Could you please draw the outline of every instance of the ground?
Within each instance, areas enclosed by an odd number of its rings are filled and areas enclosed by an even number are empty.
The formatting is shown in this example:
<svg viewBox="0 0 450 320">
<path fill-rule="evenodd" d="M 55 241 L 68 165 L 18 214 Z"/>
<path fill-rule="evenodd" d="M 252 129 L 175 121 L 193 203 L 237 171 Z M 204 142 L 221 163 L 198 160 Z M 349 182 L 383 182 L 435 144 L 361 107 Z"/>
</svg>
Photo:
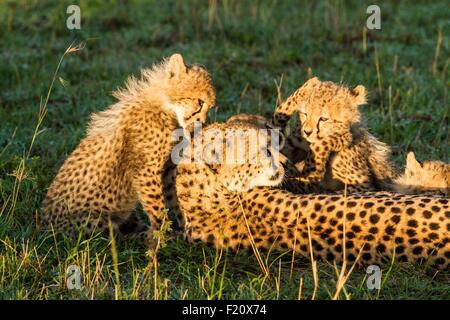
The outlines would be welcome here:
<svg viewBox="0 0 450 320">
<path fill-rule="evenodd" d="M 209 121 L 222 120 L 238 112 L 271 114 L 276 104 L 277 83 L 284 98 L 305 81 L 309 72 L 325 80 L 342 81 L 350 85 L 364 84 L 370 93 L 369 105 L 362 109 L 372 133 L 393 147 L 394 161 L 403 166 L 408 150 L 414 150 L 418 159 L 439 159 L 448 162 L 450 157 L 448 99 L 449 68 L 448 3 L 444 0 L 431 2 L 405 1 L 400 4 L 381 2 L 381 30 L 364 30 L 369 2 L 313 1 L 300 4 L 296 1 L 139 1 L 121 2 L 81 1 L 81 30 L 67 30 L 66 25 L 66 7 L 74 1 L 16 1 L 0 2 L 0 259 L 0 299 L 67 298 L 147 298 L 296 299 L 327 298 L 354 299 L 450 299 L 450 273 L 430 273 L 417 266 L 388 266 L 384 269 L 381 290 L 367 290 L 365 270 L 353 270 L 340 293 L 336 295 L 338 276 L 333 266 L 323 263 L 317 265 L 317 283 L 309 262 L 275 254 L 262 258 L 266 268 L 261 268 L 254 256 L 226 254 L 200 245 L 190 246 L 177 236 L 151 257 L 136 243 L 112 242 L 98 238 L 83 242 L 61 241 L 39 235 L 35 230 L 40 204 L 55 173 L 83 136 L 90 112 L 101 110 L 114 101 L 110 94 L 130 74 L 174 52 L 181 52 L 187 61 L 204 63 L 214 77 L 221 109 L 210 113 Z M 80 266 L 84 278 L 82 290 L 69 290 L 66 285 L 66 268 L 73 264 Z M 46 105 L 46 99 L 59 58 L 73 41 L 85 43 L 84 49 L 65 55 Z"/>
</svg>

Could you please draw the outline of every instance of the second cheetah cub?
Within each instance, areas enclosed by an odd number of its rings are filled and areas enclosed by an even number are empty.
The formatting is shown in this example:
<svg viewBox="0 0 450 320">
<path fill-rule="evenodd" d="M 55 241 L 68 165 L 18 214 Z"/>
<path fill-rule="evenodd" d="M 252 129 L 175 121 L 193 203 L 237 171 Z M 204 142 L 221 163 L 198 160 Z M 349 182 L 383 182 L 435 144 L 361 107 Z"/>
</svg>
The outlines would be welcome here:
<svg viewBox="0 0 450 320">
<path fill-rule="evenodd" d="M 440 161 L 426 161 L 422 164 L 416 160 L 414 152 L 410 152 L 407 156 L 406 166 L 404 174 L 397 178 L 394 183 L 393 188 L 396 192 L 410 194 L 442 194 L 450 197 L 450 165 Z"/>
<path fill-rule="evenodd" d="M 192 129 L 195 121 L 205 122 L 208 110 L 215 104 L 216 95 L 210 74 L 203 67 L 196 65 L 186 66 L 180 54 L 174 54 L 170 58 L 151 68 L 143 70 L 140 78 L 130 78 L 124 89 L 117 91 L 114 95 L 119 101 L 104 111 L 93 115 L 87 131 L 87 135 L 66 160 L 54 179 L 43 203 L 42 228 L 53 229 L 63 234 L 76 235 L 80 232 L 90 234 L 94 232 L 107 232 L 110 224 L 119 235 L 124 230 L 123 226 L 134 225 L 133 233 L 151 242 L 153 234 L 132 213 L 139 201 L 149 217 L 152 229 L 159 228 L 164 218 L 161 214 L 166 206 L 164 195 L 164 182 L 172 166 L 170 154 L 175 145 L 174 130 L 183 128 L 186 133 Z"/>
<path fill-rule="evenodd" d="M 317 184 L 326 191 L 332 191 L 343 190 L 345 183 L 350 191 L 366 191 L 384 189 L 388 187 L 396 175 L 396 171 L 390 160 L 390 148 L 378 140 L 368 132 L 362 121 L 358 106 L 366 103 L 366 90 L 363 85 L 359 85 L 352 89 L 345 86 L 328 81 L 320 81 L 316 76 L 308 81 L 276 109 L 273 120 L 275 125 L 284 127 L 292 114 L 298 111 L 300 119 L 298 129 L 294 133 L 300 142 L 306 141 L 309 145 L 308 156 L 306 160 L 297 164 L 298 169 L 303 172 L 298 180 L 304 183 L 310 183 Z"/>
</svg>

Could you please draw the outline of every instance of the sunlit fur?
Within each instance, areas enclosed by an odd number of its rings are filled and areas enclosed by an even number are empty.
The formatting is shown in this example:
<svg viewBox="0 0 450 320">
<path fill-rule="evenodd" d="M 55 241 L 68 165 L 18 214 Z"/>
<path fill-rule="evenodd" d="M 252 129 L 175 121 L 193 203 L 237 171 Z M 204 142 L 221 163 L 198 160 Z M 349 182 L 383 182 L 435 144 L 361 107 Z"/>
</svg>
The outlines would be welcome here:
<svg viewBox="0 0 450 320">
<path fill-rule="evenodd" d="M 212 170 L 220 177 L 219 182 L 223 183 L 224 187 L 233 192 L 243 192 L 258 186 L 276 186 L 280 184 L 284 176 L 284 168 L 278 162 L 285 162 L 286 158 L 270 145 L 270 138 L 265 130 L 261 131 L 260 127 L 245 123 L 214 123 L 203 129 L 200 135 L 191 141 L 191 150 L 201 150 L 191 164 L 180 164 L 177 170 L 192 170 L 201 168 L 207 171 Z M 196 153 L 190 153 L 190 156 Z"/>
<path fill-rule="evenodd" d="M 238 192 L 226 186 L 233 182 L 235 176 L 251 172 L 255 174 L 259 171 L 259 166 L 249 164 L 245 166 L 228 167 L 223 171 L 218 164 L 212 170 L 205 165 L 185 165 L 179 167 L 176 188 L 179 206 L 179 216 L 184 226 L 183 230 L 188 241 L 201 241 L 219 248 L 232 251 L 253 250 L 278 251 L 310 258 L 327 260 L 338 263 L 345 261 L 362 265 L 381 264 L 390 264 L 394 261 L 399 262 L 422 263 L 426 267 L 434 267 L 445 270 L 450 269 L 450 215 L 449 200 L 441 197 L 429 197 L 413 195 L 402 195 L 384 192 L 369 192 L 355 195 L 317 194 L 296 195 L 278 188 L 258 187 Z"/>
<path fill-rule="evenodd" d="M 416 194 L 422 193 L 433 194 L 441 194 L 450 196 L 450 165 L 440 161 L 426 161 L 422 164 L 417 161 L 413 152 L 410 152 L 407 157 L 406 167 L 403 175 L 396 179 L 395 182 L 394 187 L 396 191 L 401 193 Z"/>
<path fill-rule="evenodd" d="M 158 228 L 162 220 L 162 214 L 166 204 L 164 198 L 164 178 L 170 165 L 170 153 L 176 142 L 173 138 L 174 130 L 190 126 L 196 121 L 204 122 L 209 108 L 215 105 L 215 90 L 210 76 L 204 68 L 197 65 L 186 66 L 180 54 L 174 54 L 170 58 L 148 69 L 142 70 L 140 78 L 130 77 L 126 83 L 125 88 L 117 90 L 114 95 L 119 101 L 105 110 L 92 116 L 86 136 L 66 160 L 54 179 L 43 203 L 41 226 L 45 229 L 52 229 L 68 235 L 77 235 L 80 231 L 90 233 L 98 231 L 107 232 L 110 219 L 113 228 L 116 232 L 129 222 L 136 226 L 135 230 L 150 236 L 145 225 L 139 223 L 132 211 L 139 201 L 147 213 L 154 228 Z"/>
<path fill-rule="evenodd" d="M 375 190 L 388 187 L 391 181 L 396 175 L 396 171 L 390 160 L 390 149 L 385 143 L 381 142 L 368 132 L 361 117 L 359 106 L 366 103 L 366 89 L 361 85 L 351 88 L 328 81 L 322 81 L 317 78 L 312 78 L 293 93 L 287 100 L 277 107 L 274 117 L 275 125 L 283 126 L 291 115 L 298 111 L 300 119 L 298 129 L 293 133 L 298 140 L 308 142 L 311 155 L 304 166 L 306 170 L 303 182 L 319 182 L 325 190 L 338 190 L 343 189 L 345 184 L 356 191 L 369 190 Z"/>
<path fill-rule="evenodd" d="M 254 125 L 261 128 L 271 128 L 271 125 L 268 119 L 267 120 L 264 116 L 251 114 L 241 113 L 243 114 L 238 114 L 234 115 L 227 119 L 227 123 L 234 123 L 249 124 Z"/>
</svg>

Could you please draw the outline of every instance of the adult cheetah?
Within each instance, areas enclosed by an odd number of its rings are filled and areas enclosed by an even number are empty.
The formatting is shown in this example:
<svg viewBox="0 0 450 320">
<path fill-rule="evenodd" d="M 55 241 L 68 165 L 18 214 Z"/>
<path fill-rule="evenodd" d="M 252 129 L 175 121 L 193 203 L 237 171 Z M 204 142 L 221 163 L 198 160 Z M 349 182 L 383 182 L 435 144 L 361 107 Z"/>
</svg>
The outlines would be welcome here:
<svg viewBox="0 0 450 320">
<path fill-rule="evenodd" d="M 212 168 L 203 162 L 179 164 L 177 169 L 176 186 L 180 212 L 180 217 L 184 219 L 185 237 L 190 241 L 198 240 L 223 248 L 233 250 L 254 248 L 268 250 L 294 251 L 298 254 L 309 257 L 311 252 L 314 257 L 341 263 L 344 257 L 349 261 L 355 261 L 359 255 L 358 264 L 378 264 L 394 259 L 400 262 L 426 262 L 441 269 L 450 269 L 450 216 L 449 199 L 438 197 L 431 197 L 382 193 L 370 193 L 350 196 L 323 194 L 296 195 L 287 191 L 269 187 L 274 185 L 273 172 L 262 171 L 260 165 L 247 162 L 241 165 L 227 166 L 216 165 Z M 240 138 L 250 144 L 253 139 L 249 136 Z M 257 175 L 258 184 L 250 184 Z M 219 140 L 215 143 L 225 143 Z"/>
<path fill-rule="evenodd" d="M 117 233 L 130 228 L 149 240 L 152 232 L 131 213 L 139 201 L 150 218 L 152 229 L 159 227 L 165 205 L 163 194 L 163 177 L 172 166 L 170 162 L 170 153 L 176 142 L 173 136 L 175 129 L 184 128 L 185 132 L 192 131 L 194 121 L 205 121 L 208 110 L 215 105 L 216 94 L 210 74 L 201 66 L 196 64 L 187 66 L 180 54 L 175 54 L 162 62 L 142 71 L 139 79 L 132 77 L 128 79 L 125 89 L 118 90 L 113 94 L 119 101 L 104 111 L 93 115 L 89 124 L 87 135 L 66 160 L 54 179 L 43 203 L 42 222 L 41 226 L 45 229 L 53 229 L 65 234 L 75 235 L 81 231 L 88 234 L 94 231 L 104 232 L 108 230 L 109 222 Z"/>
<path fill-rule="evenodd" d="M 309 145 L 309 158 L 297 165 L 302 174 L 297 180 L 307 183 L 319 184 L 325 190 L 332 191 L 343 190 L 345 183 L 350 191 L 368 191 L 389 189 L 391 182 L 397 175 L 396 170 L 390 160 L 390 150 L 388 146 L 378 140 L 368 132 L 362 121 L 358 106 L 366 103 L 366 90 L 361 84 L 352 89 L 327 81 L 323 82 L 315 77 L 309 80 L 276 109 L 273 119 L 274 125 L 285 127 L 288 119 L 293 113 L 298 112 L 300 121 L 293 133 L 300 150 L 306 141 Z"/>
</svg>

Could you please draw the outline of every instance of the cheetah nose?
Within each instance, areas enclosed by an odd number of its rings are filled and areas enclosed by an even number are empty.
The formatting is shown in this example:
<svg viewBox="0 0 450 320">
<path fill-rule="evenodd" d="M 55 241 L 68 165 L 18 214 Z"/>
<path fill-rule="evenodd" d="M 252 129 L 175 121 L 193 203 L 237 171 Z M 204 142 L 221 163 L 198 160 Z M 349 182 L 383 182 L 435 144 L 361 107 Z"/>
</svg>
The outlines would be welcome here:
<svg viewBox="0 0 450 320">
<path fill-rule="evenodd" d="M 308 131 L 304 130 L 305 135 L 308 137 L 312 134 L 312 130 Z"/>
</svg>

